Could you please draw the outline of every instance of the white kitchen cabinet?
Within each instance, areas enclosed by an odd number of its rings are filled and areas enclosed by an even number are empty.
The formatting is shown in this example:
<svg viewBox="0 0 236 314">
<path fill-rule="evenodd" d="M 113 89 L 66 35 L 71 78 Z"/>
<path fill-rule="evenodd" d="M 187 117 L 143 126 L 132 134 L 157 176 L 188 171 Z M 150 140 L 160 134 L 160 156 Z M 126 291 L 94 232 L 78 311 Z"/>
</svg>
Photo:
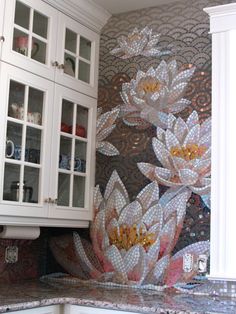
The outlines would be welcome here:
<svg viewBox="0 0 236 314">
<path fill-rule="evenodd" d="M 2 60 L 16 66 L 73 89 L 96 98 L 97 94 L 99 35 L 85 26 L 62 13 L 50 5 L 42 1 L 26 0 L 13 0 L 11 1 L 6 1 L 5 14 L 2 35 L 4 39 L 2 46 Z"/>
<path fill-rule="evenodd" d="M 78 225 L 75 220 L 87 221 L 92 219 L 92 201 L 94 181 L 95 147 L 96 100 L 88 96 L 84 95 L 15 67 L 1 62 L 0 92 L 2 96 L 2 102 L 0 118 L 2 127 L 0 131 L 0 145 L 6 149 L 0 151 L 0 161 L 2 165 L 0 188 L 0 214 L 8 218 L 8 222 L 17 221 L 16 217 L 46 218 L 45 222 L 38 222 L 38 224 L 45 225 L 58 224 L 52 219 L 64 219 L 59 224 L 69 225 Z"/>
<path fill-rule="evenodd" d="M 1 96 L 0 117 L 0 167 L 0 218 L 1 224 L 10 225 L 86 227 L 92 218 L 93 203 L 92 205 L 95 170 L 96 104 L 97 90 L 99 32 L 110 16 L 91 4 L 80 0 L 65 0 L 61 1 L 47 0 L 14 0 L 8 1 L 0 0 L 0 92 Z"/>
<path fill-rule="evenodd" d="M 51 305 L 53 306 L 48 306 L 35 308 L 23 310 L 17 311 L 13 311 L 10 313 L 15 314 L 61 314 L 61 306 L 59 305 Z"/>
<path fill-rule="evenodd" d="M 62 314 L 120 314 L 138 314 L 137 312 L 123 311 L 107 309 L 98 308 L 82 306 L 73 305 L 67 304 L 68 305 L 64 305 L 64 313 Z"/>
</svg>

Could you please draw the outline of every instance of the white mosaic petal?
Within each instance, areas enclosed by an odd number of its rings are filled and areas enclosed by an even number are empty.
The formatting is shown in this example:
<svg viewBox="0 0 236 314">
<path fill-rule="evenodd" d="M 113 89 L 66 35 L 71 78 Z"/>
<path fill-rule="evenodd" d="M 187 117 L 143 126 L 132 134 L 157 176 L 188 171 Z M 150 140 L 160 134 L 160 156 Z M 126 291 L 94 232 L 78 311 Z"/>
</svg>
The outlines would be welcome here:
<svg viewBox="0 0 236 314">
<path fill-rule="evenodd" d="M 191 68 L 186 70 L 185 70 L 181 72 L 177 75 L 175 77 L 172 82 L 172 86 L 176 84 L 180 84 L 178 83 L 185 81 L 183 82 L 190 80 L 190 79 L 193 75 L 194 72 L 196 68 L 194 67 Z"/>
<path fill-rule="evenodd" d="M 153 264 L 158 260 L 158 258 L 160 247 L 160 241 L 158 238 L 155 242 L 155 243 L 152 244 L 148 250 L 147 255 L 147 262 L 149 265 L 149 267 L 154 265 Z"/>
<path fill-rule="evenodd" d="M 180 144 L 178 140 L 174 134 L 167 129 L 166 134 L 165 132 L 165 136 L 166 146 L 169 151 L 170 151 L 172 147 L 176 147 L 180 146 Z"/>
<path fill-rule="evenodd" d="M 183 185 L 187 186 L 192 185 L 194 185 L 197 181 L 199 177 L 198 173 L 196 173 L 196 172 L 189 169 L 182 169 L 180 170 L 179 171 L 179 177 Z"/>
<path fill-rule="evenodd" d="M 204 121 L 201 125 L 200 137 L 204 136 L 203 135 L 211 133 L 211 117 L 210 117 Z"/>
<path fill-rule="evenodd" d="M 155 223 L 163 220 L 163 211 L 162 207 L 158 204 L 155 204 L 147 210 L 147 211 L 144 215 L 142 219 L 142 222 L 149 228 Z"/>
<path fill-rule="evenodd" d="M 189 162 L 182 158 L 178 157 L 172 157 L 172 159 L 174 166 L 177 172 L 178 171 L 182 169 L 188 168 Z"/>
<path fill-rule="evenodd" d="M 173 60 L 169 62 L 168 65 L 168 71 L 171 75 L 172 79 L 171 79 L 172 81 L 174 77 L 175 77 L 177 73 L 177 64 L 176 60 Z"/>
<path fill-rule="evenodd" d="M 190 101 L 186 99 L 182 98 L 181 100 L 177 101 L 172 105 L 172 103 L 169 107 L 168 105 L 168 112 L 173 113 L 171 114 L 175 114 L 178 113 L 182 111 L 188 106 L 191 104 L 191 101 Z"/>
<path fill-rule="evenodd" d="M 119 273 L 127 280 L 126 269 L 122 258 L 118 249 L 115 245 L 112 245 L 105 251 L 105 255 L 112 265 L 115 271 Z"/>
<path fill-rule="evenodd" d="M 159 200 L 159 187 L 158 185 L 155 181 L 151 183 L 144 187 L 138 195 L 137 198 L 140 202 L 142 204 L 143 208 L 147 210 L 153 203 Z"/>
<path fill-rule="evenodd" d="M 175 236 L 177 225 L 177 214 L 175 213 L 173 213 L 171 218 L 165 223 L 161 231 L 159 236 L 160 242 L 160 251 L 162 255 L 164 255 L 169 254 L 172 249 L 172 247 Z"/>
<path fill-rule="evenodd" d="M 101 274 L 91 263 L 87 256 L 82 244 L 82 243 L 79 236 L 75 231 L 73 234 L 73 235 L 75 251 L 76 253 L 83 262 L 86 267 L 91 274 L 92 272 L 94 277 L 99 277 Z"/>
<path fill-rule="evenodd" d="M 111 134 L 114 129 L 116 126 L 117 125 L 112 125 L 102 130 L 98 133 L 97 134 L 96 140 L 98 141 L 102 141 Z"/>
<path fill-rule="evenodd" d="M 140 256 L 140 253 L 139 246 L 136 245 L 136 246 L 131 247 L 125 255 L 123 259 L 124 264 L 125 266 L 125 270 L 127 274 L 131 271 L 132 271 L 134 267 L 138 264 Z"/>
<path fill-rule="evenodd" d="M 156 156 L 156 157 L 161 163 L 165 168 L 170 168 L 171 166 L 169 162 L 169 152 L 166 148 L 164 144 L 159 140 L 157 138 L 153 138 L 152 140 L 152 144 L 153 150 Z"/>
<path fill-rule="evenodd" d="M 171 113 L 169 113 L 168 116 L 167 128 L 171 131 L 173 131 L 173 127 L 175 123 L 176 119 L 176 117 Z"/>
<path fill-rule="evenodd" d="M 199 143 L 199 145 L 202 145 L 208 148 L 211 146 L 211 132 L 205 134 L 200 138 Z"/>
<path fill-rule="evenodd" d="M 179 119 L 178 117 L 174 126 L 174 133 L 177 139 L 179 140 L 180 144 L 182 144 L 188 132 L 188 128 L 186 124 L 183 119 L 179 117 Z"/>
<path fill-rule="evenodd" d="M 142 208 L 139 202 L 138 201 L 134 201 L 126 206 L 122 211 L 119 217 L 118 223 L 121 225 L 124 224 L 132 226 L 132 225 L 137 224 L 142 220 Z"/>
<path fill-rule="evenodd" d="M 151 164 L 142 162 L 141 163 L 137 163 L 137 165 L 142 174 L 148 178 L 152 181 L 156 180 L 155 179 L 155 166 Z"/>
<path fill-rule="evenodd" d="M 188 84 L 187 82 L 183 82 L 179 84 L 174 86 L 170 89 L 170 92 L 168 96 L 169 96 L 168 99 L 168 104 L 171 104 L 177 101 L 179 97 L 180 98 L 183 94 L 183 93 L 186 88 Z"/>
<path fill-rule="evenodd" d="M 158 177 L 159 177 L 163 179 L 168 181 L 170 180 L 172 176 L 172 172 L 168 169 L 159 167 L 156 167 L 155 170 L 155 176 Z"/>
<path fill-rule="evenodd" d="M 109 156 L 116 156 L 120 154 L 118 149 L 112 144 L 106 141 L 104 141 L 99 143 L 98 142 L 97 150 L 96 148 L 97 152 L 98 152 L 104 155 Z"/>
<path fill-rule="evenodd" d="M 162 282 L 165 271 L 169 264 L 170 260 L 170 259 L 169 255 L 166 255 L 159 260 L 155 266 L 154 271 L 155 282 L 152 283 L 154 284 L 158 284 L 156 283 Z"/>
<path fill-rule="evenodd" d="M 158 127 L 156 129 L 156 133 L 157 139 L 161 141 L 161 143 L 164 139 L 164 136 L 165 132 L 162 128 Z"/>
<path fill-rule="evenodd" d="M 196 125 L 195 126 L 191 128 L 184 141 L 184 146 L 188 145 L 189 144 L 197 144 L 199 143 L 200 135 L 200 125 L 198 124 Z"/>
<path fill-rule="evenodd" d="M 106 189 L 104 194 L 104 198 L 107 199 L 109 198 L 109 196 L 113 190 L 115 183 L 117 186 L 117 183 L 120 187 L 122 193 L 128 200 L 128 194 L 125 187 L 118 174 L 116 170 L 114 170 L 106 186 Z"/>
<path fill-rule="evenodd" d="M 198 113 L 195 111 L 194 110 L 188 118 L 186 122 L 187 126 L 188 126 L 189 130 L 197 124 L 199 124 L 199 120 Z"/>
<path fill-rule="evenodd" d="M 177 214 L 177 225 L 182 220 L 185 214 L 186 210 L 186 205 L 189 198 L 191 194 L 191 192 L 187 192 L 187 191 L 185 192 L 180 194 L 176 196 L 171 200 L 167 203 L 163 210 L 164 212 L 164 220 L 166 220 L 172 213 L 176 212 Z"/>
<path fill-rule="evenodd" d="M 211 167 L 211 159 L 206 159 L 202 160 L 199 160 L 194 167 L 193 170 L 201 175 L 202 174 L 204 174 L 210 171 Z"/>
<path fill-rule="evenodd" d="M 93 202 L 95 210 L 95 211 L 98 210 L 99 207 L 103 199 L 102 195 L 100 191 L 99 185 L 97 185 L 94 189 L 93 198 Z"/>
<path fill-rule="evenodd" d="M 201 187 L 196 186 L 192 186 L 190 187 L 193 192 L 194 193 L 200 195 L 204 195 L 210 193 L 211 187 L 210 185 L 205 185 L 203 186 L 199 186 Z"/>
</svg>

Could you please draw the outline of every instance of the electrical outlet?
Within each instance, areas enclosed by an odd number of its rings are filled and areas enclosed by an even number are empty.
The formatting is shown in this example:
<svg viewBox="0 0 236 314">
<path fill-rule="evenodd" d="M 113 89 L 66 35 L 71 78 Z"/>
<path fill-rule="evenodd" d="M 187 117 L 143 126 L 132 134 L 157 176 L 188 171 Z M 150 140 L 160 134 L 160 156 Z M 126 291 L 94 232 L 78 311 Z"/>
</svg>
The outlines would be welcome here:
<svg viewBox="0 0 236 314">
<path fill-rule="evenodd" d="M 8 263 L 16 263 L 18 260 L 18 247 L 16 246 L 8 246 L 7 248 L 6 246 L 5 253 L 5 262 Z"/>
<path fill-rule="evenodd" d="M 189 253 L 185 253 L 183 257 L 183 268 L 184 272 L 191 272 L 193 269 L 193 255 Z"/>
<path fill-rule="evenodd" d="M 199 255 L 197 262 L 198 267 L 198 271 L 199 273 L 203 273 L 207 272 L 207 261 L 208 257 L 206 255 L 202 254 L 203 255 Z"/>
</svg>

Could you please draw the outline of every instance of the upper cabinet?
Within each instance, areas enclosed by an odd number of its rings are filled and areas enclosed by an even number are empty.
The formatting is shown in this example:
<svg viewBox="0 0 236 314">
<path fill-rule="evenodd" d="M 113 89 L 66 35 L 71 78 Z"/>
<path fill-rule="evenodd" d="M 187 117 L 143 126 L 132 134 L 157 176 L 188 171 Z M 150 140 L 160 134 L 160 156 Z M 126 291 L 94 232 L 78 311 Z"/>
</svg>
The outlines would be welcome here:
<svg viewBox="0 0 236 314">
<path fill-rule="evenodd" d="M 0 188 L 0 215 L 2 224 L 81 227 L 86 227 L 93 214 L 93 194 L 95 171 L 95 152 L 97 96 L 99 32 L 109 16 L 85 0 L 0 0 L 0 93 L 1 97 L 0 116 Z"/>
<path fill-rule="evenodd" d="M 12 1 L 6 1 L 2 36 L 4 41 L 2 45 L 2 60 L 58 83 L 96 98 L 97 96 L 97 91 L 99 44 L 99 35 L 95 32 L 84 26 L 77 21 L 72 19 L 46 3 L 42 1 L 26 0 L 14 0 Z"/>
</svg>

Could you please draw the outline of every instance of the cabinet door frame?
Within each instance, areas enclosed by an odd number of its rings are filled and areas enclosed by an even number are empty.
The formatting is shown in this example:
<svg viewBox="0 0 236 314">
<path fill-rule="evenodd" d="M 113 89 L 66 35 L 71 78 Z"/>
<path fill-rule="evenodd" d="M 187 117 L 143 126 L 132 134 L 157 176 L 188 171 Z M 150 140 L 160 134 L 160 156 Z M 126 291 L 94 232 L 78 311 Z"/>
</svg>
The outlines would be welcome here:
<svg viewBox="0 0 236 314">
<path fill-rule="evenodd" d="M 55 67 L 51 64 L 55 61 L 56 49 L 56 39 L 58 15 L 58 11 L 42 1 L 28 0 L 19 0 L 24 4 L 35 9 L 45 15 L 49 18 L 48 29 L 48 36 L 47 59 L 47 63 L 45 64 L 38 62 L 15 51 L 12 48 L 13 39 L 14 23 L 15 6 L 16 0 L 12 0 L 10 1 L 6 1 L 5 10 L 5 15 L 3 27 L 3 36 L 5 37 L 5 41 L 2 45 L 2 60 L 11 64 L 19 67 L 33 73 L 51 80 L 55 80 Z"/>
<path fill-rule="evenodd" d="M 58 199 L 57 191 L 58 189 L 58 171 L 60 148 L 60 133 L 62 105 L 62 100 L 65 99 L 74 103 L 80 104 L 89 109 L 87 135 L 87 149 L 86 170 L 85 179 L 86 177 L 85 192 L 85 204 L 84 208 L 74 207 L 65 207 L 54 204 L 51 205 L 49 211 L 49 218 L 69 219 L 84 220 L 92 220 L 93 212 L 93 196 L 95 176 L 95 165 L 96 143 L 96 124 L 97 102 L 95 99 L 64 87 L 65 86 L 55 85 L 55 95 L 54 102 L 55 104 L 53 118 L 53 133 L 52 152 L 51 167 L 50 194 L 53 199 Z"/>
<path fill-rule="evenodd" d="M 59 40 L 57 42 L 57 56 L 56 58 L 59 64 L 64 64 L 64 60 L 65 34 L 66 28 L 68 28 L 81 36 L 86 38 L 92 42 L 91 52 L 90 75 L 90 83 L 84 82 L 64 73 L 64 70 L 57 68 L 56 70 L 55 79 L 56 83 L 58 83 L 90 96 L 96 98 L 97 98 L 98 82 L 98 74 L 99 52 L 99 35 L 81 24 L 62 13 L 59 13 L 58 26 L 58 32 L 57 36 Z"/>
<path fill-rule="evenodd" d="M 6 133 L 8 108 L 8 101 L 10 80 L 14 80 L 18 82 L 43 91 L 45 92 L 45 97 L 44 102 L 45 106 L 43 114 L 44 126 L 42 133 L 42 148 L 43 150 L 41 156 L 41 175 L 39 179 L 39 186 L 40 184 L 39 192 L 41 189 L 41 195 L 39 195 L 39 203 L 36 204 L 32 203 L 22 203 L 22 204 L 11 201 L 2 201 L 2 193 L 0 196 L 0 215 L 26 217 L 48 217 L 48 205 L 43 200 L 48 197 L 49 185 L 48 174 L 50 170 L 50 161 L 49 163 L 51 152 L 50 150 L 51 146 L 51 130 L 50 126 L 52 119 L 52 106 L 49 105 L 53 103 L 54 88 L 54 84 L 47 80 L 12 66 L 3 62 L 0 62 L 1 69 L 0 78 L 0 92 L 4 106 L 0 106 L 0 126 L 1 124 L 0 133 L 0 145 L 3 149 L 0 150 L 0 163 L 2 166 L 2 170 L 0 174 L 0 191 L 3 191 L 4 177 L 4 167 L 3 169 L 5 155 L 4 153 L 5 149 L 5 145 L 4 141 L 6 137 Z M 49 149 L 48 154 L 47 149 Z"/>
<path fill-rule="evenodd" d="M 4 16 L 5 4 L 5 0 L 1 0 L 0 3 L 0 36 L 3 36 L 3 30 Z M 1 56 L 2 46 L 4 41 L 2 39 L 0 42 L 0 59 L 1 61 Z"/>
</svg>

